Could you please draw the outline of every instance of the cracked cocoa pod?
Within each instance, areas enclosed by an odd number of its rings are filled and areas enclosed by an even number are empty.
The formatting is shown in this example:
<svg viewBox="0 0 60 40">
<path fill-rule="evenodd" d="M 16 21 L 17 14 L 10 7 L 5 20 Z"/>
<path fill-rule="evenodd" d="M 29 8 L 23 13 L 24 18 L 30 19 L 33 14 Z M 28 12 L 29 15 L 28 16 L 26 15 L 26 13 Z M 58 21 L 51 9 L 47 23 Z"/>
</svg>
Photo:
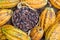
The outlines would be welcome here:
<svg viewBox="0 0 60 40">
<path fill-rule="evenodd" d="M 34 10 L 33 10 L 30 8 L 26 6 L 22 7 L 20 9 L 16 9 L 14 12 L 12 19 L 13 24 L 17 27 L 26 32 L 33 28 L 35 28 L 33 27 L 37 24 L 39 17 L 38 13 Z"/>
<path fill-rule="evenodd" d="M 60 0 L 50 0 L 51 4 L 55 7 L 59 9 L 60 9 Z"/>
</svg>

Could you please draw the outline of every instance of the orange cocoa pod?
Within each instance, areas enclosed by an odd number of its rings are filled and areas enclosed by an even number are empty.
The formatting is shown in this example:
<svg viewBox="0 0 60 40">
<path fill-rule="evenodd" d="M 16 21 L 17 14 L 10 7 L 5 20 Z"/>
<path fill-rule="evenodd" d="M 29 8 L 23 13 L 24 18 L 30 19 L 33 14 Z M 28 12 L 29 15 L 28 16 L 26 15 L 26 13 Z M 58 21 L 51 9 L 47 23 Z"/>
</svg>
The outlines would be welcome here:
<svg viewBox="0 0 60 40">
<path fill-rule="evenodd" d="M 42 37 L 44 32 L 43 27 L 40 26 L 40 19 L 38 23 L 32 30 L 31 29 L 30 35 L 32 39 L 33 40 L 40 40 Z"/>
<path fill-rule="evenodd" d="M 55 7 L 59 9 L 60 9 L 60 0 L 50 0 L 51 4 Z"/>
</svg>

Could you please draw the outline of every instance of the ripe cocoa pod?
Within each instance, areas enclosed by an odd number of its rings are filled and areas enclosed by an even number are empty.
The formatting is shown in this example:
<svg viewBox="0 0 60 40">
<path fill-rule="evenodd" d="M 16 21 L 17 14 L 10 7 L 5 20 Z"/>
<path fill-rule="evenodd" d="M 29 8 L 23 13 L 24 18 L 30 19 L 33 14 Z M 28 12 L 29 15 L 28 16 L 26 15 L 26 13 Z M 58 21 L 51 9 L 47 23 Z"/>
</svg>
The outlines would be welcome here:
<svg viewBox="0 0 60 40">
<path fill-rule="evenodd" d="M 40 40 L 42 37 L 44 32 L 43 27 L 40 26 L 40 20 L 37 25 L 31 30 L 30 35 L 32 39 L 33 40 Z"/>
<path fill-rule="evenodd" d="M 25 3 L 29 4 L 29 6 L 36 9 L 41 8 L 45 6 L 47 4 L 48 0 L 37 0 L 39 1 L 35 0 L 23 0 L 23 2 L 27 2 Z"/>
<path fill-rule="evenodd" d="M 45 36 L 45 40 L 60 40 L 59 36 L 60 38 L 60 11 L 58 11 L 57 14 L 56 21 L 50 26 L 52 27 L 48 29 Z"/>
<path fill-rule="evenodd" d="M 57 14 L 57 19 L 60 19 L 60 11 L 58 11 Z"/>
<path fill-rule="evenodd" d="M 7 38 L 6 37 L 2 32 L 1 27 L 0 28 L 0 40 L 6 40 Z"/>
<path fill-rule="evenodd" d="M 19 0 L 0 0 L 0 8 L 11 8 L 16 6 L 19 2 Z"/>
<path fill-rule="evenodd" d="M 54 26 L 53 24 L 49 30 L 49 32 L 47 32 L 45 36 L 45 40 L 60 40 L 60 22 L 59 24 L 60 21 L 59 21 L 55 23 L 54 22 Z"/>
<path fill-rule="evenodd" d="M 59 9 L 60 9 L 60 0 L 50 0 L 51 4 L 55 7 Z"/>
<path fill-rule="evenodd" d="M 13 27 L 15 26 L 9 25 L 4 25 L 2 28 L 2 32 L 5 34 L 7 39 L 10 40 L 31 40 L 29 36 L 24 32 L 16 28 Z"/>
<path fill-rule="evenodd" d="M 7 21 L 8 22 L 11 17 L 13 12 L 11 11 L 13 10 L 5 9 L 1 9 L 0 12 L 0 26 L 4 25 Z"/>
<path fill-rule="evenodd" d="M 47 37 L 50 31 L 55 24 L 57 24 L 58 21 L 60 21 L 60 10 L 59 12 L 58 10 L 57 15 L 55 22 L 50 26 L 53 26 L 49 28 L 45 33 L 45 39 Z"/>
<path fill-rule="evenodd" d="M 40 20 L 41 27 L 43 27 L 45 32 L 49 27 L 49 26 L 55 22 L 55 20 L 56 16 L 53 8 L 48 7 L 46 8 L 45 9 L 42 13 L 40 17 L 41 22 Z"/>
</svg>

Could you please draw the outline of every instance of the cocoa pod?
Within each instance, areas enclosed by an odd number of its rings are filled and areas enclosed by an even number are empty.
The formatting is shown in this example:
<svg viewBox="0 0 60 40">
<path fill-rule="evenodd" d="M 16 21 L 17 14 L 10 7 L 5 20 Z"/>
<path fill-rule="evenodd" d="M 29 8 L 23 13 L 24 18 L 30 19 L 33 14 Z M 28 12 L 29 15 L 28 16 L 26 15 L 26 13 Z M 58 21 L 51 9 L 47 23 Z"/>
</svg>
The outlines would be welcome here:
<svg viewBox="0 0 60 40">
<path fill-rule="evenodd" d="M 53 27 L 49 29 L 49 33 L 48 31 L 45 36 L 45 40 L 60 40 L 59 36 L 60 38 L 60 25 L 59 21 L 55 23 L 53 23 L 55 24 L 50 27 Z"/>
<path fill-rule="evenodd" d="M 40 26 L 40 18 L 39 21 L 37 25 L 30 31 L 30 36 L 32 40 L 40 40 L 42 37 L 44 32 L 43 27 Z"/>
<path fill-rule="evenodd" d="M 32 8 L 38 9 L 43 7 L 47 4 L 48 0 L 37 0 L 39 1 L 35 0 L 23 0 L 21 1 L 25 2 Z"/>
<path fill-rule="evenodd" d="M 39 18 L 39 15 L 36 10 L 29 7 L 25 2 L 20 2 L 22 3 L 19 3 L 17 7 L 19 8 L 15 10 L 13 15 L 12 18 L 12 22 L 14 25 L 15 26 L 24 31 L 27 32 L 33 28 L 34 28 L 34 25 L 35 27 L 37 23 Z M 23 5 L 23 6 L 22 7 L 22 5 Z"/>
<path fill-rule="evenodd" d="M 49 0 L 54 7 L 60 9 L 60 0 Z"/>
<path fill-rule="evenodd" d="M 24 32 L 16 28 L 13 27 L 15 26 L 9 25 L 4 25 L 2 28 L 2 32 L 5 34 L 7 39 L 10 40 L 31 40 L 29 36 Z"/>
<path fill-rule="evenodd" d="M 16 6 L 19 2 L 19 0 L 0 0 L 0 8 L 11 8 Z"/>
<path fill-rule="evenodd" d="M 45 40 L 60 40 L 59 36 L 60 38 L 60 11 L 58 11 L 57 14 L 56 20 L 47 31 L 45 35 Z"/>
<path fill-rule="evenodd" d="M 5 35 L 3 33 L 1 29 L 1 26 L 0 28 L 0 40 L 6 40 L 7 39 Z"/>
<path fill-rule="evenodd" d="M 43 12 L 41 14 L 40 18 L 41 22 L 40 20 L 41 28 L 42 26 L 45 32 L 49 27 L 51 25 L 55 22 L 56 16 L 53 8 L 48 7 L 46 8 L 45 8 Z"/>
<path fill-rule="evenodd" d="M 0 12 L 0 27 L 6 23 L 8 22 L 11 17 L 13 13 L 13 11 L 9 9 L 1 9 Z"/>
</svg>

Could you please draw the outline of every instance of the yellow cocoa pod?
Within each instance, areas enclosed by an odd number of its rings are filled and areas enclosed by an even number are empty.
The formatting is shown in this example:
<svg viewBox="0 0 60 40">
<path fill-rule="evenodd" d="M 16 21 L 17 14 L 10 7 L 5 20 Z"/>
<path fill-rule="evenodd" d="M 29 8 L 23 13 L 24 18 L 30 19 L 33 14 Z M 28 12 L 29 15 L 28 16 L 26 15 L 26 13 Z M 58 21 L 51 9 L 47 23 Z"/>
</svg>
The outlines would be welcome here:
<svg viewBox="0 0 60 40">
<path fill-rule="evenodd" d="M 49 32 L 51 31 L 49 30 L 52 30 L 53 32 L 54 28 L 53 31 L 52 29 L 52 27 L 56 26 L 57 27 L 56 25 L 58 25 L 58 21 L 60 21 L 60 11 L 58 11 L 57 14 L 56 20 L 55 21 L 45 33 L 45 39 L 47 39 L 48 35 L 49 34 L 50 36 Z"/>
<path fill-rule="evenodd" d="M 29 3 L 29 6 L 36 9 L 44 7 L 47 3 L 48 0 L 37 0 L 39 1 L 35 0 L 22 0 L 22 1 L 27 3 L 28 5 Z"/>
<path fill-rule="evenodd" d="M 60 11 L 58 11 L 57 14 L 56 21 L 50 26 L 52 27 L 48 29 L 45 36 L 45 40 L 60 40 Z"/>
<path fill-rule="evenodd" d="M 13 12 L 11 11 L 13 10 L 5 9 L 1 9 L 0 12 L 0 26 L 4 25 L 7 21 L 8 22 L 11 17 Z"/>
<path fill-rule="evenodd" d="M 10 40 L 31 40 L 29 36 L 24 32 L 23 31 L 16 28 L 13 27 L 15 26 L 9 25 L 4 25 L 2 28 L 2 32 L 5 34 L 7 39 Z"/>
<path fill-rule="evenodd" d="M 48 7 L 46 8 L 45 8 L 43 12 L 41 14 L 40 18 L 41 22 L 40 20 L 41 26 L 41 27 L 45 28 L 44 29 L 45 32 L 49 27 L 51 25 L 55 22 L 56 16 L 53 8 Z"/>
<path fill-rule="evenodd" d="M 57 19 L 60 19 L 60 11 L 58 11 L 57 14 Z"/>
<path fill-rule="evenodd" d="M 49 29 L 49 33 L 48 31 L 45 36 L 45 40 L 60 40 L 60 25 L 59 21 L 55 23 L 53 23 L 55 24 L 51 26 L 53 27 Z"/>
<path fill-rule="evenodd" d="M 59 9 L 60 9 L 60 0 L 50 0 L 51 4 L 55 7 Z"/>
<path fill-rule="evenodd" d="M 0 8 L 11 8 L 16 6 L 19 2 L 19 0 L 0 0 Z"/>
<path fill-rule="evenodd" d="M 1 27 L 0 28 L 0 40 L 6 40 L 7 38 L 6 37 L 2 32 Z"/>
</svg>

